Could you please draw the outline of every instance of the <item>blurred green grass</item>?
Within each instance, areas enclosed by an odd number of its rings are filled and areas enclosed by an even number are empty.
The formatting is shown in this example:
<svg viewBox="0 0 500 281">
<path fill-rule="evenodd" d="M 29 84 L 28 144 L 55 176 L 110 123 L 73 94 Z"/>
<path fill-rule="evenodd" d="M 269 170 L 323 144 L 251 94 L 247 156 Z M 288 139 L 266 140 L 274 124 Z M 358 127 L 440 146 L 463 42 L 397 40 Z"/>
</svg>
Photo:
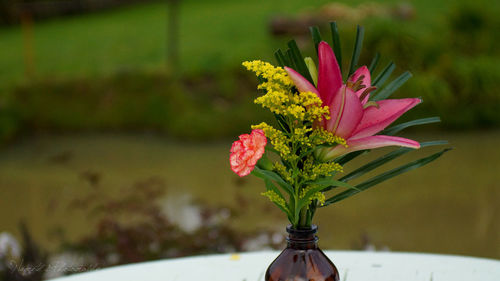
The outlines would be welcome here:
<svg viewBox="0 0 500 281">
<path fill-rule="evenodd" d="M 34 24 L 34 34 L 35 64 L 37 75 L 44 76 L 69 77 L 107 74 L 129 68 L 163 68 L 165 61 L 167 13 L 167 5 L 163 3 L 153 3 L 118 9 L 113 11 L 58 19 Z M 270 39 L 267 33 L 267 18 L 284 6 L 286 12 L 298 9 L 302 1 L 183 1 L 181 6 L 180 25 L 180 33 L 181 59 L 184 70 L 191 72 L 238 63 L 244 58 L 249 58 L 272 53 L 273 48 L 269 44 Z M 0 59 L 2 63 L 0 83 L 6 85 L 20 81 L 24 75 L 22 51 L 22 33 L 20 27 L 0 28 Z"/>
<path fill-rule="evenodd" d="M 34 57 L 36 75 L 40 77 L 77 77 L 108 74 L 123 70 L 140 68 L 145 69 L 163 68 L 165 61 L 167 13 L 167 5 L 163 3 L 154 3 L 122 8 L 110 11 L 51 20 L 34 24 Z M 193 1 L 182 1 L 180 17 L 180 39 L 182 70 L 192 72 L 237 65 L 243 60 L 258 57 L 271 60 L 272 53 L 279 43 L 270 37 L 267 24 L 273 14 L 294 14 L 301 10 L 311 10 L 331 1 L 320 0 L 313 3 L 297 0 L 279 1 L 230 1 L 226 0 L 206 1 Z M 6 87 L 24 80 L 23 39 L 21 27 L 0 27 L 0 87 Z M 437 42 L 444 29 L 444 15 L 457 5 L 469 2 L 465 0 L 453 1 L 449 0 L 435 1 L 411 1 L 417 12 L 417 20 L 399 23 L 403 28 L 427 32 L 432 29 Z M 473 6 L 486 7 L 493 10 L 499 6 L 494 2 L 478 0 Z M 353 6 L 367 1 L 339 1 Z M 394 4 L 400 1 L 383 0 L 378 2 Z"/>
<path fill-rule="evenodd" d="M 329 1 L 323 0 L 312 2 L 293 0 L 264 1 L 233 1 L 223 0 L 209 1 L 182 1 L 180 12 L 180 69 L 166 69 L 166 47 L 167 4 L 163 3 L 150 3 L 107 11 L 34 23 L 34 75 L 26 76 L 23 58 L 23 34 L 20 26 L 0 27 L 0 140 L 12 138 L 24 132 L 45 131 L 118 130 L 154 130 L 178 137 L 202 139 L 232 136 L 247 129 L 252 120 L 264 118 L 261 109 L 250 103 L 256 94 L 254 77 L 241 73 L 241 61 L 255 59 L 274 61 L 272 54 L 275 49 L 284 46 L 289 37 L 275 38 L 270 35 L 268 23 L 273 15 L 295 15 L 300 11 L 312 11 Z M 500 127 L 500 96 L 496 92 L 500 78 L 500 53 L 497 47 L 500 42 L 496 32 L 500 27 L 500 21 L 496 15 L 500 10 L 500 3 L 486 1 L 448 0 L 434 1 L 409 1 L 415 7 L 416 19 L 404 20 L 369 18 L 359 23 L 366 27 L 366 37 L 360 63 L 368 64 L 375 51 L 382 53 L 381 66 L 391 59 L 397 63 L 396 73 L 409 69 L 415 76 L 396 93 L 395 97 L 422 97 L 425 103 L 410 112 L 406 117 L 442 116 L 446 128 Z M 355 28 L 353 23 L 340 22 L 344 56 L 348 56 Z M 172 81 L 172 71 L 181 74 L 181 84 Z M 353 6 L 370 1 L 344 1 L 339 1 Z M 402 2 L 394 0 L 379 1 L 390 6 Z M 221 124 L 216 130 L 211 124 Z M 305 53 L 312 56 L 310 48 Z"/>
</svg>

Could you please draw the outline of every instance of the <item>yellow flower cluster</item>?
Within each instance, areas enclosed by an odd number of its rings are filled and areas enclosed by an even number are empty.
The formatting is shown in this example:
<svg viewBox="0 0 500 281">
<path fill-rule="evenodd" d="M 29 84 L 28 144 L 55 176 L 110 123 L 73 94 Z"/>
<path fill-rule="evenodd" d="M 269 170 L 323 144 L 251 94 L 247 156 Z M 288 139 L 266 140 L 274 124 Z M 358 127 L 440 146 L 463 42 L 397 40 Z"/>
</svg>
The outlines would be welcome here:
<svg viewBox="0 0 500 281">
<path fill-rule="evenodd" d="M 307 121 L 313 122 L 317 120 L 320 121 L 324 118 L 325 119 L 330 119 L 329 112 L 329 106 L 322 106 L 322 101 L 315 93 L 309 92 L 301 92 L 297 95 L 293 95 L 293 103 L 300 105 L 304 108 L 305 114 L 304 119 Z"/>
<path fill-rule="evenodd" d="M 317 192 L 308 198 L 309 203 L 306 205 L 309 205 L 314 200 L 318 200 L 318 202 L 321 206 L 322 205 L 324 204 L 326 199 L 325 195 L 321 192 Z M 304 198 L 304 197 L 308 191 L 309 192 L 315 186 L 309 186 L 303 189 L 302 189 L 301 193 L 299 197 L 300 199 Z"/>
<path fill-rule="evenodd" d="M 267 62 L 265 62 L 258 60 L 252 61 L 246 61 L 241 64 L 250 71 L 255 72 L 257 76 L 264 78 L 267 81 L 258 86 L 261 89 L 274 89 L 276 90 L 290 88 L 293 86 L 293 82 L 288 75 L 284 69 L 280 67 L 276 67 Z"/>
<path fill-rule="evenodd" d="M 326 199 L 325 195 L 321 192 L 318 192 L 314 194 L 311 198 L 311 203 L 313 199 L 314 200 L 317 200 L 320 206 L 323 206 L 326 200 Z"/>
<path fill-rule="evenodd" d="M 304 146 L 311 147 L 313 144 L 308 134 L 314 130 L 310 127 L 304 126 L 299 128 L 294 128 L 294 132 L 292 136 L 293 140 L 294 140 Z"/>
<path fill-rule="evenodd" d="M 317 120 L 329 119 L 329 108 L 326 106 L 321 106 L 322 101 L 320 99 L 316 94 L 309 92 L 304 92 L 297 94 L 293 94 L 290 90 L 286 91 L 282 91 L 268 90 L 266 94 L 255 99 L 255 103 L 260 105 L 265 108 L 268 108 L 271 112 L 285 116 L 288 116 L 299 121 L 308 121 L 312 123 Z"/>
<path fill-rule="evenodd" d="M 270 201 L 276 204 L 281 207 L 285 210 L 288 210 L 285 200 L 275 192 L 273 190 L 269 190 L 260 194 L 267 197 L 268 197 Z"/>
<path fill-rule="evenodd" d="M 334 172 L 343 172 L 343 168 L 340 164 L 333 162 L 326 163 L 322 163 L 314 164 L 314 158 L 311 156 L 304 161 L 303 168 L 301 172 L 301 176 L 307 181 L 313 181 L 320 177 L 326 176 L 330 176 Z"/>
<path fill-rule="evenodd" d="M 298 156 L 292 154 L 289 146 L 290 140 L 283 132 L 278 130 L 264 122 L 257 125 L 252 125 L 251 129 L 262 129 L 265 135 L 270 141 L 276 151 L 278 151 L 281 157 L 288 160 L 293 159 Z"/>
<path fill-rule="evenodd" d="M 315 145 L 328 144 L 328 145 L 339 144 L 348 147 L 346 140 L 338 136 L 337 136 L 330 132 L 322 128 L 318 128 L 313 131 L 312 136 L 310 137 L 314 139 L 314 143 Z"/>
<path fill-rule="evenodd" d="M 288 113 L 289 114 L 291 113 L 285 105 L 289 103 L 290 99 L 289 100 L 289 96 L 286 92 L 280 91 L 268 91 L 266 94 L 255 99 L 254 102 L 261 105 L 266 108 L 268 108 L 271 112 L 284 115 Z"/>
<path fill-rule="evenodd" d="M 250 62 L 244 62 L 243 65 L 249 70 L 254 72 L 265 81 L 257 87 L 266 91 L 266 94 L 255 99 L 255 103 L 267 108 L 272 112 L 279 115 L 288 116 L 299 121 L 306 121 L 313 122 L 324 118 L 328 118 L 329 110 L 327 106 L 322 107 L 322 101 L 316 94 L 309 92 L 295 94 L 292 90 L 293 82 L 283 68 L 274 66 L 266 62 L 258 60 Z"/>
<path fill-rule="evenodd" d="M 293 179 L 290 172 L 287 169 L 284 165 L 278 162 L 275 162 L 273 166 L 275 171 L 286 181 L 289 183 L 293 183 Z"/>
<path fill-rule="evenodd" d="M 318 178 L 318 177 L 331 175 L 334 172 L 343 172 L 343 168 L 340 164 L 333 162 L 329 162 L 331 163 L 322 163 L 313 165 L 309 175 L 311 178 L 311 180 L 314 180 Z"/>
<path fill-rule="evenodd" d="M 332 145 L 335 144 L 339 144 L 343 145 L 347 147 L 345 139 L 337 136 L 321 128 L 314 129 L 309 126 L 304 126 L 293 128 L 293 133 L 291 137 L 292 141 L 295 141 L 299 143 L 304 147 L 311 147 L 324 144 Z"/>
</svg>

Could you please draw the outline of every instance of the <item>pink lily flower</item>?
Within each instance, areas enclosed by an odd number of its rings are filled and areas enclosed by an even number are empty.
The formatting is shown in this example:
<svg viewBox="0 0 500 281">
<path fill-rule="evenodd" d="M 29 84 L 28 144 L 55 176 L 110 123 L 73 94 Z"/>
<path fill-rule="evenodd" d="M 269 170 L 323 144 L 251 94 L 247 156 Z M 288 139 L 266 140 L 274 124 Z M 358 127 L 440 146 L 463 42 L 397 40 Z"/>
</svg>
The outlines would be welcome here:
<svg viewBox="0 0 500 281">
<path fill-rule="evenodd" d="M 316 126 L 321 126 L 326 130 L 346 140 L 347 147 L 342 145 L 326 148 L 320 148 L 315 155 L 322 161 L 327 161 L 351 152 L 388 146 L 397 146 L 415 148 L 420 148 L 420 144 L 413 140 L 394 136 L 374 135 L 384 129 L 407 111 L 421 102 L 419 98 L 393 99 L 380 100 L 376 102 L 368 101 L 371 91 L 375 89 L 371 84 L 371 76 L 367 67 L 363 66 L 356 70 L 346 83 L 343 83 L 340 69 L 333 51 L 329 45 L 323 41 L 318 45 L 319 70 L 317 88 L 313 86 L 310 82 L 294 70 L 288 67 L 285 69 L 300 92 L 312 92 L 318 95 L 325 105 L 329 106 L 330 112 L 330 120 L 324 120 Z"/>
</svg>

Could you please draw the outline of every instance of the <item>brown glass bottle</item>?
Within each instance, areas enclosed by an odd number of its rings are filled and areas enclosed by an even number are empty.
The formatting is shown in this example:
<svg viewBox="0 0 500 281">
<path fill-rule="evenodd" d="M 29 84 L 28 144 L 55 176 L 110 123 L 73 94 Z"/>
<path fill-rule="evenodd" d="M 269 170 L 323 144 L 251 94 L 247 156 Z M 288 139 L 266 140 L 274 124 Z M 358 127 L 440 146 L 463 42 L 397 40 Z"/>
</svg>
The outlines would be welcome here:
<svg viewBox="0 0 500 281">
<path fill-rule="evenodd" d="M 289 224 L 287 231 L 289 235 L 287 238 L 287 246 L 277 258 L 271 263 L 266 272 L 265 281 L 339 281 L 339 276 L 338 271 L 336 267 L 318 247 L 318 239 L 316 235 L 317 230 L 317 226 L 313 225 L 308 229 L 293 229 Z"/>
</svg>

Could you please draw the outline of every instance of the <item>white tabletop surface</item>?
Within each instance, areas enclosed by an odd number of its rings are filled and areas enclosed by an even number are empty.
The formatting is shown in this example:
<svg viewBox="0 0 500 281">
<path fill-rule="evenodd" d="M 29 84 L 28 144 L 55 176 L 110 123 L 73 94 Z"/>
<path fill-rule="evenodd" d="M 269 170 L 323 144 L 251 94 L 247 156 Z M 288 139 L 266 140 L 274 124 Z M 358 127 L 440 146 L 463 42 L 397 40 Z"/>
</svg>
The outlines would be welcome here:
<svg viewBox="0 0 500 281">
<path fill-rule="evenodd" d="M 500 261 L 489 259 L 459 256 L 412 253 L 382 252 L 331 251 L 324 251 L 339 269 L 341 281 L 418 281 L 500 281 Z M 264 281 L 264 273 L 267 267 L 280 252 L 252 252 L 252 253 L 212 255 L 163 260 L 120 266 L 78 274 L 56 279 L 53 281 L 110 281 L 114 280 L 125 281 L 193 281 L 197 280 L 230 281 Z"/>
</svg>

